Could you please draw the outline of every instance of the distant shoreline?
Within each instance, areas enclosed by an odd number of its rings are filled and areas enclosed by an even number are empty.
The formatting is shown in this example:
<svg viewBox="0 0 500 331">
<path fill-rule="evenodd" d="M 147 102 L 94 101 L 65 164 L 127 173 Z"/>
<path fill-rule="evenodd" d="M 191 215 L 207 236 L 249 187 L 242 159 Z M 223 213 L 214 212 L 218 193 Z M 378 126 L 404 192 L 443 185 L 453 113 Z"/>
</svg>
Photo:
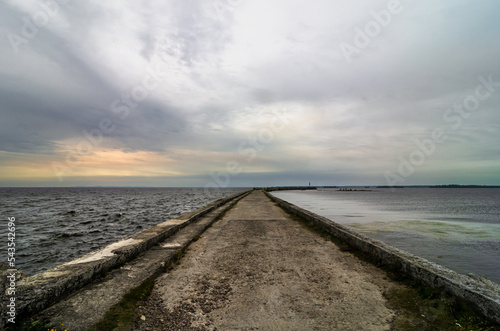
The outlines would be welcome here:
<svg viewBox="0 0 500 331">
<path fill-rule="evenodd" d="M 282 186 L 262 187 L 252 187 L 255 189 L 293 190 L 310 190 L 330 188 L 500 188 L 500 185 L 480 185 L 470 184 L 466 185 L 454 184 L 446 184 L 444 185 L 406 185 L 402 186 L 358 185 L 340 185 L 336 186 L 328 185 L 300 186 Z M 208 188 L 193 186 L 192 187 L 186 186 L 177 187 L 175 186 L 167 186 L 163 187 L 159 186 L 38 186 L 0 186 L 0 189 L 111 189 L 123 188 L 142 189 L 219 189 L 217 188 L 226 189 L 251 189 L 252 186 L 245 186 L 209 187 Z"/>
<path fill-rule="evenodd" d="M 398 186 L 376 186 L 376 188 L 500 188 L 500 186 L 498 185 L 466 185 L 452 184 L 449 184 L 445 185 L 418 185 Z"/>
</svg>

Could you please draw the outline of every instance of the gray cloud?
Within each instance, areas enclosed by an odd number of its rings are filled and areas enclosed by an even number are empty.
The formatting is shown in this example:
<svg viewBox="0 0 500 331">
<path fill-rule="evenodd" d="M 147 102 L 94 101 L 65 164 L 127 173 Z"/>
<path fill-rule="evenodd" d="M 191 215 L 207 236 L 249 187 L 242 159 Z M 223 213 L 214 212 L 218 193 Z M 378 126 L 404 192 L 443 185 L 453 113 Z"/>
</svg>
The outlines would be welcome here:
<svg viewBox="0 0 500 331">
<path fill-rule="evenodd" d="M 251 4 L 225 0 L 193 1 L 178 3 L 139 2 L 131 4 L 120 3 L 74 2 L 60 8 L 28 43 L 20 45 L 19 53 L 6 46 L 0 52 L 0 151 L 33 155 L 52 154 L 64 157 L 63 143 L 71 144 L 83 138 L 82 131 L 97 129 L 102 118 L 111 118 L 115 129 L 105 136 L 102 147 L 133 152 L 146 151 L 179 158 L 177 167 L 182 168 L 186 158 L 180 151 L 203 157 L 199 162 L 225 168 L 227 160 L 245 160 L 238 146 L 268 126 L 262 118 L 265 107 L 289 107 L 290 125 L 261 151 L 238 182 L 247 183 L 253 175 L 285 184 L 308 177 L 336 181 L 340 178 L 378 183 L 384 170 L 395 170 L 400 156 L 405 157 L 415 149 L 415 139 L 428 139 L 435 128 L 445 128 L 448 137 L 408 181 L 416 183 L 437 178 L 444 164 L 455 162 L 463 164 L 456 177 L 482 160 L 491 167 L 500 166 L 500 159 L 496 143 L 500 138 L 498 131 L 500 87 L 454 130 L 444 116 L 446 111 L 472 94 L 479 83 L 478 77 L 492 75 L 494 81 L 500 82 L 498 64 L 500 45 L 496 41 L 500 28 L 496 15 L 500 9 L 498 1 L 418 2 L 401 1 L 404 9 L 348 64 L 338 46 L 342 43 L 353 43 L 356 27 L 362 28 L 373 18 L 369 12 L 386 9 L 387 1 L 357 1 L 349 5 L 323 1 L 313 4 L 301 1 L 268 3 L 257 0 Z M 10 46 L 9 33 L 22 34 L 23 18 L 31 19 L 40 6 L 5 1 L 0 6 L 0 29 L 6 45 Z M 112 103 L 142 86 L 155 67 L 161 68 L 160 83 L 123 118 L 111 110 Z M 273 172 L 266 175 L 254 169 L 267 169 Z M 499 175 L 490 177 L 492 182 L 500 183 Z M 205 168 L 205 174 L 217 169 Z"/>
</svg>

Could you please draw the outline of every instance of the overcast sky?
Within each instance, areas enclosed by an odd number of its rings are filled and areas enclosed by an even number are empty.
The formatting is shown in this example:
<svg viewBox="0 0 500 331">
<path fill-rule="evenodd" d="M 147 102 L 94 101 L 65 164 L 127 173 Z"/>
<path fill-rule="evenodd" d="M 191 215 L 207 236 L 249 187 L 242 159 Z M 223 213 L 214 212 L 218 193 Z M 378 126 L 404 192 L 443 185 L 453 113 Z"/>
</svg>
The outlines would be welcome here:
<svg viewBox="0 0 500 331">
<path fill-rule="evenodd" d="M 77 185 L 192 186 L 333 185 L 500 184 L 500 2 L 496 0 L 472 1 L 275 0 L 96 1 L 44 0 L 4 0 L 0 8 L 0 186 L 73 186 Z"/>
</svg>

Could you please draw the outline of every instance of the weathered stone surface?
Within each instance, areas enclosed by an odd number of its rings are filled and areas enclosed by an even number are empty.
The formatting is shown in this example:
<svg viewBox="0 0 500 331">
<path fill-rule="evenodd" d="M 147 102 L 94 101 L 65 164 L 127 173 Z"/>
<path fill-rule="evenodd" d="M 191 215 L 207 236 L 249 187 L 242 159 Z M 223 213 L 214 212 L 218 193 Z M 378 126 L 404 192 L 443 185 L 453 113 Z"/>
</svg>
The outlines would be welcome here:
<svg viewBox="0 0 500 331">
<path fill-rule="evenodd" d="M 405 274 L 425 285 L 442 290 L 472 304 L 486 318 L 500 324 L 500 286 L 492 282 L 467 275 L 463 275 L 437 264 L 361 234 L 350 228 L 336 223 L 328 219 L 294 205 L 278 198 L 266 192 L 267 195 L 281 207 L 289 212 L 313 223 L 322 229 L 374 258 L 381 263 L 397 271 Z"/>
<path fill-rule="evenodd" d="M 16 285 L 16 312 L 18 321 L 35 314 L 52 305 L 110 271 L 119 267 L 160 242 L 173 235 L 186 226 L 198 220 L 212 211 L 247 193 L 242 192 L 227 198 L 221 199 L 194 211 L 184 214 L 177 218 L 158 224 L 130 237 L 109 245 L 97 251 L 92 252 L 70 262 L 60 265 L 41 273 L 21 279 Z M 5 327 L 5 305 L 2 305 L 1 310 L 2 318 L 0 324 L 0 328 Z M 2 292 L 0 298 L 1 302 L 5 302 L 6 293 Z"/>
<path fill-rule="evenodd" d="M 385 291 L 399 289 L 403 287 L 388 279 L 386 273 L 369 263 L 361 260 L 348 252 L 344 252 L 332 242 L 307 229 L 304 225 L 293 218 L 259 191 L 255 191 L 241 200 L 218 221 L 204 233 L 203 237 L 192 245 L 183 258 L 181 263 L 159 277 L 148 300 L 141 303 L 133 330 L 341 330 L 389 330 L 396 311 L 386 306 Z"/>
</svg>

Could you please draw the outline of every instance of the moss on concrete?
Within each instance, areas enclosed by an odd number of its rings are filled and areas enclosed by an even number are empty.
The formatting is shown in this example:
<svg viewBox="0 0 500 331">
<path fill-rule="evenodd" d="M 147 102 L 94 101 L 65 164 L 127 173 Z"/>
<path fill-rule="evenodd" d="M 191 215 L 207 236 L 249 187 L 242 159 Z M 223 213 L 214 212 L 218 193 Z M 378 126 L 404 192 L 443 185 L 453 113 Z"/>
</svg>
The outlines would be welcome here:
<svg viewBox="0 0 500 331">
<path fill-rule="evenodd" d="M 136 308 L 141 302 L 147 299 L 153 288 L 154 284 L 154 279 L 149 279 L 140 286 L 127 293 L 121 301 L 107 312 L 101 321 L 89 329 L 89 331 L 111 330 L 126 331 L 130 331 L 134 330 L 134 325 L 136 317 Z"/>
<path fill-rule="evenodd" d="M 471 307 L 459 302 L 454 299 L 434 290 L 414 284 L 410 284 L 406 283 L 407 286 L 387 291 L 384 295 L 388 301 L 388 307 L 399 312 L 393 321 L 393 329 L 398 330 L 472 330 L 478 331 L 483 330 L 498 330 L 498 328 L 478 316 Z"/>
</svg>

